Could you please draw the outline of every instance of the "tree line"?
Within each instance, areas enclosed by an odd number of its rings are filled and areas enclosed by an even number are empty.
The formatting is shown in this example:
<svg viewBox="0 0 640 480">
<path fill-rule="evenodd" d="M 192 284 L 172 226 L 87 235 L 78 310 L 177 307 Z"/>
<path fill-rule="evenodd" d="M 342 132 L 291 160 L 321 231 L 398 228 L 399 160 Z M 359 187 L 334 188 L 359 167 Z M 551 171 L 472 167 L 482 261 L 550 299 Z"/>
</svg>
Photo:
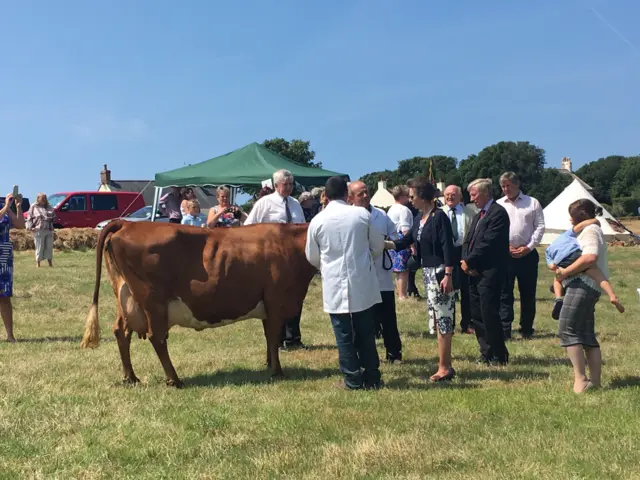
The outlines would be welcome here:
<svg viewBox="0 0 640 480">
<path fill-rule="evenodd" d="M 435 182 L 465 186 L 476 178 L 491 178 L 494 183 L 494 193 L 497 198 L 502 195 L 499 186 L 499 176 L 506 171 L 514 171 L 520 176 L 522 191 L 537 198 L 544 208 L 574 180 L 571 175 L 556 168 L 547 168 L 545 150 L 526 141 L 515 142 L 503 141 L 486 147 L 479 152 L 461 160 L 454 157 L 440 155 L 424 157 L 420 156 L 398 161 L 396 169 L 370 172 L 361 177 L 372 193 L 376 191 L 378 181 L 385 180 L 389 189 L 396 185 L 405 184 L 410 178 L 421 175 L 432 177 Z M 591 193 L 613 216 L 637 216 L 640 205 L 640 157 L 608 156 L 586 164 L 578 169 L 575 174 L 594 189 Z M 315 152 L 311 149 L 309 141 L 274 138 L 263 142 L 264 146 L 283 155 L 298 164 L 321 168 L 323 164 L 315 161 Z"/>
</svg>

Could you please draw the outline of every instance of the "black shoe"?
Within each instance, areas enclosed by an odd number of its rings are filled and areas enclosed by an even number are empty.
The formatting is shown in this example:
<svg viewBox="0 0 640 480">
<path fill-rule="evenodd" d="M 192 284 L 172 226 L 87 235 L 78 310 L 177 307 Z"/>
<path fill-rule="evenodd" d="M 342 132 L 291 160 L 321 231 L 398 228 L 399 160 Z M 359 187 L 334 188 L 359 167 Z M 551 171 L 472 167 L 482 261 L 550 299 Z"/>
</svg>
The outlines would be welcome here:
<svg viewBox="0 0 640 480">
<path fill-rule="evenodd" d="M 563 298 L 556 298 L 555 301 L 551 315 L 553 319 L 558 320 L 559 320 L 560 313 L 563 305 Z"/>
<path fill-rule="evenodd" d="M 369 384 L 365 383 L 363 388 L 366 390 L 378 390 L 384 387 L 384 383 L 381 379 L 378 383 Z"/>
<path fill-rule="evenodd" d="M 533 328 L 532 330 L 528 332 L 524 332 L 521 330 L 520 329 L 520 333 L 523 339 L 525 340 L 529 340 L 533 338 L 535 331 Z"/>
</svg>

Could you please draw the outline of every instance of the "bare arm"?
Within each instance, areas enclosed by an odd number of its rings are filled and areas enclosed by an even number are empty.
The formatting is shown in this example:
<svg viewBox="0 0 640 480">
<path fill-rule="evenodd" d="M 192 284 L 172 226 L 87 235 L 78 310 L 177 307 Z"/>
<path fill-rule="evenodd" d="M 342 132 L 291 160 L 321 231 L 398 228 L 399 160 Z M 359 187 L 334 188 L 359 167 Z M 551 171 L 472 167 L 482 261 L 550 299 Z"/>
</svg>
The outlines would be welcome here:
<svg viewBox="0 0 640 480">
<path fill-rule="evenodd" d="M 597 255 L 591 254 L 586 254 L 588 255 L 583 255 L 566 269 L 562 269 L 565 276 L 572 276 L 587 270 L 596 263 L 597 259 Z"/>
<path fill-rule="evenodd" d="M 16 203 L 16 213 L 9 209 L 7 213 L 8 213 L 11 219 L 12 225 L 13 228 L 21 230 L 21 229 L 25 229 L 25 221 L 21 205 L 21 201 L 18 203 Z"/>
</svg>

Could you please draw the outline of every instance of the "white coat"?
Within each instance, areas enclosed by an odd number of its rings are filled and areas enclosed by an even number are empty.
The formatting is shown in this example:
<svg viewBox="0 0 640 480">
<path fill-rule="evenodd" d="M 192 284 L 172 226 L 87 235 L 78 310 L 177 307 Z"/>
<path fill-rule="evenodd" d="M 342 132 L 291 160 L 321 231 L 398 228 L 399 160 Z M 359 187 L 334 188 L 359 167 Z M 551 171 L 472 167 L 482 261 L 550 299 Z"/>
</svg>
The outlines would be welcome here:
<svg viewBox="0 0 640 480">
<path fill-rule="evenodd" d="M 362 207 L 354 207 L 341 200 L 333 200 L 310 222 L 307 235 L 306 248 L 306 256 L 309 262 L 321 271 L 322 277 L 323 303 L 324 311 L 331 314 L 343 314 L 363 311 L 382 301 L 374 262 L 374 258 L 381 256 L 384 248 L 384 235 L 376 229 L 370 221 L 370 213 Z"/>
<path fill-rule="evenodd" d="M 380 291 L 395 291 L 392 266 L 392 258 L 385 252 L 379 257 L 375 259 L 375 265 L 379 283 Z M 371 223 L 375 226 L 377 230 L 390 239 L 398 239 L 397 230 L 395 224 L 384 211 L 372 206 L 370 214 L 371 216 Z"/>
</svg>

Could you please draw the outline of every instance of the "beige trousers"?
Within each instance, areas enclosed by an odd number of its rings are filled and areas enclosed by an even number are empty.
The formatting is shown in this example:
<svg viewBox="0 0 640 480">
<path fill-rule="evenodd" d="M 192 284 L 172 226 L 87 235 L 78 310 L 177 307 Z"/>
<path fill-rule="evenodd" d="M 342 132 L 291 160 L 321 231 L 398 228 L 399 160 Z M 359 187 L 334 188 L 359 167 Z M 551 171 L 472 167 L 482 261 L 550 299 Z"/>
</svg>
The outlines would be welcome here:
<svg viewBox="0 0 640 480">
<path fill-rule="evenodd" d="M 36 261 L 39 262 L 43 260 L 52 260 L 53 250 L 53 232 L 49 230 L 36 230 L 33 232 L 35 244 L 35 253 Z"/>
</svg>

